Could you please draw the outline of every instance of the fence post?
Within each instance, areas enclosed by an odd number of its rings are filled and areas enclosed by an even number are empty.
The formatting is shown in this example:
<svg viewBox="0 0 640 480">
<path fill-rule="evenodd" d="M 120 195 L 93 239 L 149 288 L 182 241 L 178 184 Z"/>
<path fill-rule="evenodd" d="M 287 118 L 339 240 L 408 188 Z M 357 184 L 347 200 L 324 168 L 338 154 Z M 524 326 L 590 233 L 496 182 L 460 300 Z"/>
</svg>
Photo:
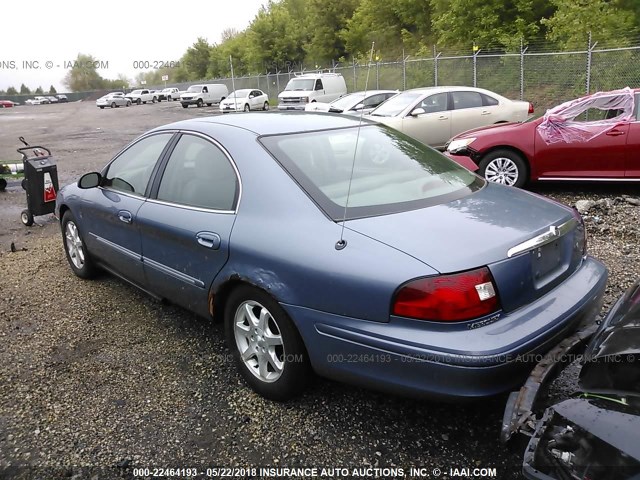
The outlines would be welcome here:
<svg viewBox="0 0 640 480">
<path fill-rule="evenodd" d="M 379 61 L 376 61 L 376 89 L 379 89 Z"/>
<path fill-rule="evenodd" d="M 525 53 L 529 47 L 524 47 L 523 42 L 523 38 L 521 38 L 520 47 L 520 100 L 524 100 L 524 65 Z"/>
<path fill-rule="evenodd" d="M 356 66 L 355 57 L 352 58 L 353 66 L 353 91 L 355 92 L 357 89 L 356 70 Z"/>
<path fill-rule="evenodd" d="M 589 95 L 590 93 L 591 83 L 590 81 L 592 65 L 592 53 L 596 46 L 598 42 L 592 43 L 592 34 L 590 30 L 588 33 L 588 44 L 587 59 L 586 82 L 586 94 Z"/>
<path fill-rule="evenodd" d="M 436 54 L 436 47 L 434 44 L 433 48 L 434 64 L 434 86 L 438 87 L 438 58 L 440 57 L 441 53 L 441 52 Z"/>
<path fill-rule="evenodd" d="M 476 45 L 474 40 L 473 49 L 473 87 L 476 88 L 477 86 L 477 55 L 479 54 L 480 50 Z"/>
<path fill-rule="evenodd" d="M 404 47 L 402 50 L 402 74 L 403 86 L 402 90 L 406 90 L 406 61 Z"/>
</svg>

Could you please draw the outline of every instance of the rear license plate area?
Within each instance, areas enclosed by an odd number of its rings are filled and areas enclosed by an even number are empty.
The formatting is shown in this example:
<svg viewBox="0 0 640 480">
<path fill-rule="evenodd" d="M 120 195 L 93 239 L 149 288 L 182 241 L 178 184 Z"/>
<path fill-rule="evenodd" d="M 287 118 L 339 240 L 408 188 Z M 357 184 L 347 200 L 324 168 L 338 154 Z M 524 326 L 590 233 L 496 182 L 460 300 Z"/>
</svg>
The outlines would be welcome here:
<svg viewBox="0 0 640 480">
<path fill-rule="evenodd" d="M 555 241 L 531 250 L 532 261 L 531 259 L 533 281 L 536 288 L 540 288 L 556 278 L 566 270 L 567 266 L 563 261 L 562 248 L 562 243 L 559 239 Z"/>
</svg>

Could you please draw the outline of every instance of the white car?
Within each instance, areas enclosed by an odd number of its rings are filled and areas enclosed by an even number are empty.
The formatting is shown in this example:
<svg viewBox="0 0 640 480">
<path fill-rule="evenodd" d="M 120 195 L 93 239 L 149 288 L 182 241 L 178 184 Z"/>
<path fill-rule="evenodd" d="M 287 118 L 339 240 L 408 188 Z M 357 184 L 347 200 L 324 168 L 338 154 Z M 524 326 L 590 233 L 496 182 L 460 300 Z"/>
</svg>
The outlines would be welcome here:
<svg viewBox="0 0 640 480">
<path fill-rule="evenodd" d="M 136 89 L 129 93 L 124 96 L 129 99 L 133 103 L 138 105 L 143 104 L 150 102 L 155 103 L 157 100 L 157 94 L 153 93 L 147 89 Z"/>
<path fill-rule="evenodd" d="M 268 96 L 263 91 L 256 89 L 243 89 L 239 90 L 236 90 L 230 93 L 227 98 L 220 102 L 220 111 L 224 113 L 232 111 L 237 111 L 268 110 L 269 108 Z"/>
<path fill-rule="evenodd" d="M 37 97 L 33 99 L 27 99 L 25 102 L 26 105 L 40 105 L 41 103 L 41 102 Z"/>
<path fill-rule="evenodd" d="M 158 93 L 157 98 L 158 102 L 161 102 L 163 100 L 171 101 L 175 99 L 177 101 L 180 97 L 180 92 L 177 88 L 173 87 L 169 87 L 164 89 Z"/>
<path fill-rule="evenodd" d="M 125 97 L 123 92 L 112 92 L 96 100 L 96 106 L 100 108 L 100 109 L 104 109 L 105 107 L 116 108 L 123 106 L 129 107 L 132 103 L 130 99 Z"/>
<path fill-rule="evenodd" d="M 510 100 L 488 90 L 470 87 L 434 87 L 411 89 L 398 94 L 371 111 L 367 118 L 390 126 L 426 144 L 443 150 L 449 139 L 458 134 L 468 130 L 493 124 L 525 121 L 533 111 L 533 106 L 528 102 Z"/>
<path fill-rule="evenodd" d="M 330 103 L 316 102 L 309 104 L 305 107 L 305 111 L 316 111 L 338 113 L 353 115 L 367 114 L 387 99 L 399 93 L 399 90 L 371 90 L 369 91 L 360 91 L 345 95 Z"/>
</svg>

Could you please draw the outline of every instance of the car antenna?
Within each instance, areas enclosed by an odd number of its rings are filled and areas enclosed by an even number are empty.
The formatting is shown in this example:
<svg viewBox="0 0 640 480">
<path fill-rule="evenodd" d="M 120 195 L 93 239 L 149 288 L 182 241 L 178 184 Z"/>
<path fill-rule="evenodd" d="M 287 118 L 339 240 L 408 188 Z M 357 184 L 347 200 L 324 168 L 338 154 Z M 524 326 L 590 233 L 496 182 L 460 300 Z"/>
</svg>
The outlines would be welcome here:
<svg viewBox="0 0 640 480">
<path fill-rule="evenodd" d="M 349 179 L 347 197 L 345 203 L 342 224 L 340 240 L 337 241 L 335 245 L 336 250 L 341 250 L 345 248 L 348 242 L 344 238 L 344 233 L 347 211 L 350 195 L 353 175 L 354 173 L 355 164 L 360 132 L 364 113 L 364 107 L 360 113 L 356 139 L 351 170 Z M 364 93 L 365 100 L 368 87 L 369 74 L 371 67 L 375 43 L 376 42 L 372 42 L 366 77 Z"/>
</svg>

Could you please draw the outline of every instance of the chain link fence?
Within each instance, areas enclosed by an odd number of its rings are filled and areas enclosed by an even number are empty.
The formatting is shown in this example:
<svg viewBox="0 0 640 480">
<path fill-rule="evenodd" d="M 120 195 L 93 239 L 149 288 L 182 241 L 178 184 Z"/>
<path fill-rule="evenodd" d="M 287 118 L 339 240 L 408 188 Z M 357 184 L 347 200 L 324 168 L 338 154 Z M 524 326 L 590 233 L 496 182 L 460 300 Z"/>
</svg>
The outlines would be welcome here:
<svg viewBox="0 0 640 480">
<path fill-rule="evenodd" d="M 449 85 L 456 86 L 474 86 L 494 91 L 509 98 L 526 100 L 534 103 L 537 109 L 545 109 L 570 99 L 599 91 L 627 87 L 640 87 L 640 45 L 631 47 L 598 49 L 588 41 L 581 50 L 550 52 L 540 48 L 536 50 L 523 46 L 515 53 L 477 51 L 471 54 L 457 55 L 435 50 L 430 58 L 415 58 L 407 57 L 397 61 L 375 62 L 371 64 L 352 62 L 333 63 L 332 70 L 343 75 L 349 92 L 367 89 L 392 89 L 403 90 L 412 88 Z M 260 88 L 274 101 L 278 93 L 284 89 L 289 79 L 299 72 L 288 71 L 268 74 L 209 80 L 205 82 L 225 83 L 230 91 L 234 88 Z M 182 90 L 197 82 L 170 84 Z"/>
</svg>

